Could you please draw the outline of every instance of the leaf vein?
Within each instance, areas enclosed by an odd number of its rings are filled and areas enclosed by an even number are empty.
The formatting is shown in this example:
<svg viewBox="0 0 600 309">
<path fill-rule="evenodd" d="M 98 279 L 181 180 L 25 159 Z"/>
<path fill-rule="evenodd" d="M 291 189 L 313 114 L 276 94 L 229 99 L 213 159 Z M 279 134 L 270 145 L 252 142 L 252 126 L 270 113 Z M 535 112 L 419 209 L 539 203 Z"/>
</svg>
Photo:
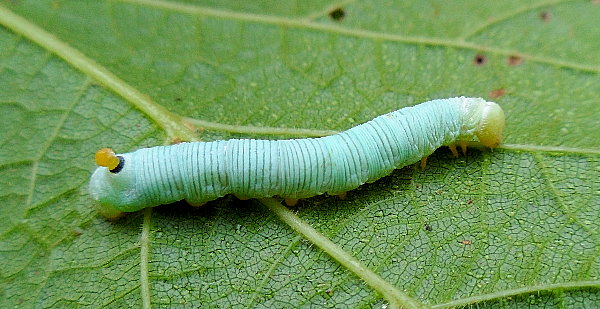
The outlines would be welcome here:
<svg viewBox="0 0 600 309">
<path fill-rule="evenodd" d="M 50 33 L 0 5 L 0 23 L 15 32 L 27 38 L 56 55 L 83 73 L 99 82 L 100 84 L 121 96 L 165 129 L 170 136 L 180 138 L 191 141 L 196 139 L 194 132 L 182 124 L 181 117 L 172 113 L 162 106 L 155 103 L 146 95 L 124 81 L 104 67 Z"/>
<path fill-rule="evenodd" d="M 226 19 L 276 25 L 282 27 L 317 30 L 355 37 L 419 45 L 446 47 L 479 51 L 483 51 L 508 56 L 516 56 L 534 62 L 568 68 L 585 72 L 600 73 L 600 65 L 583 64 L 550 57 L 537 56 L 514 50 L 479 44 L 462 40 L 452 39 L 446 39 L 416 36 L 411 36 L 389 33 L 384 33 L 367 30 L 348 28 L 333 24 L 325 23 L 320 23 L 301 19 L 245 13 L 204 7 L 174 2 L 168 2 L 160 0 L 114 0 L 128 3 L 170 10 L 192 15 L 207 16 Z"/>
<path fill-rule="evenodd" d="M 143 211 L 143 215 L 142 231 L 140 239 L 140 289 L 142 301 L 143 308 L 147 309 L 151 308 L 150 296 L 149 277 L 148 260 L 149 262 L 150 231 L 152 208 L 148 207 Z"/>
<path fill-rule="evenodd" d="M 559 290 L 590 288 L 600 288 L 600 281 L 597 280 L 593 281 L 578 281 L 550 284 L 542 284 L 534 286 L 529 286 L 513 289 L 500 291 L 492 293 L 475 296 L 440 304 L 433 305 L 431 309 L 442 309 L 466 306 L 471 304 L 480 303 L 494 299 L 507 298 L 511 296 L 515 296 L 525 294 L 531 294 L 537 292 Z"/>
<path fill-rule="evenodd" d="M 471 37 L 494 25 L 511 19 L 512 18 L 543 7 L 550 6 L 569 2 L 573 2 L 576 0 L 552 0 L 548 1 L 543 1 L 529 5 L 517 8 L 502 15 L 496 18 L 492 18 L 485 23 L 475 27 L 473 30 L 461 36 L 459 39 L 465 40 Z"/>
<path fill-rule="evenodd" d="M 534 154 L 534 158 L 536 162 L 536 164 L 540 166 L 540 172 L 543 178 L 546 185 L 550 190 L 556 201 L 560 206 L 563 210 L 566 216 L 583 230 L 585 231 L 594 239 L 595 243 L 600 244 L 600 242 L 597 238 L 597 234 L 593 231 L 585 224 L 581 222 L 575 214 L 567 206 L 564 201 L 564 197 L 562 197 L 560 193 L 554 184 L 553 184 L 547 171 L 549 168 L 544 162 L 540 154 Z"/>
</svg>

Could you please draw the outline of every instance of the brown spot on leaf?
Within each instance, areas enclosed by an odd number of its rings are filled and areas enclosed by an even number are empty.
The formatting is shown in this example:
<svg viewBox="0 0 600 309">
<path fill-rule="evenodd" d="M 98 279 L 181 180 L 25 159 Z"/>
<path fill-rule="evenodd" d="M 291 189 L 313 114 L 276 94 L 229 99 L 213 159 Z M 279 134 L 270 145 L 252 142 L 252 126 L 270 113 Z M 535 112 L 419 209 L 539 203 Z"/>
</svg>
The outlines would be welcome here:
<svg viewBox="0 0 600 309">
<path fill-rule="evenodd" d="M 497 89 L 490 91 L 489 96 L 490 98 L 494 99 L 502 96 L 505 95 L 506 91 L 504 88 L 501 88 Z"/>
<path fill-rule="evenodd" d="M 346 15 L 346 12 L 341 8 L 337 8 L 329 12 L 329 17 L 336 21 L 340 21 L 343 20 Z"/>
<path fill-rule="evenodd" d="M 523 61 L 523 60 L 520 56 L 512 55 L 508 57 L 507 63 L 511 66 L 516 66 L 520 65 Z"/>
<path fill-rule="evenodd" d="M 472 241 L 470 240 L 462 240 L 458 242 L 464 245 L 471 245 L 472 243 Z"/>
<path fill-rule="evenodd" d="M 552 17 L 551 13 L 546 11 L 541 11 L 539 15 L 540 19 L 545 22 L 549 22 L 550 21 Z"/>
<path fill-rule="evenodd" d="M 478 54 L 474 57 L 473 62 L 476 66 L 480 66 L 484 65 L 487 61 L 487 57 L 485 55 L 481 54 Z"/>
<path fill-rule="evenodd" d="M 74 228 L 71 232 L 73 236 L 79 236 L 83 234 L 83 229 L 82 229 L 78 227 L 76 228 Z"/>
</svg>

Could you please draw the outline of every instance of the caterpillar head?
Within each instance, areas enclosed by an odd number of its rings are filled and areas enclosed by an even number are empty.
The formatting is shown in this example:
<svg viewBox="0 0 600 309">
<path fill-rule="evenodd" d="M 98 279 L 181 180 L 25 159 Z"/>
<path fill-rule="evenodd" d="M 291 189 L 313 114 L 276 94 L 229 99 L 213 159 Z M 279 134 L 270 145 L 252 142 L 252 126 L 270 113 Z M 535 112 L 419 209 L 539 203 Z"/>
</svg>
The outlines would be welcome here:
<svg viewBox="0 0 600 309">
<path fill-rule="evenodd" d="M 96 162 L 98 167 L 91 177 L 89 187 L 89 191 L 92 197 L 97 201 L 100 213 L 104 216 L 110 219 L 119 217 L 125 211 L 134 211 L 139 209 L 138 195 L 135 189 L 135 174 L 130 164 L 125 164 L 131 156 L 127 154 L 117 155 L 110 148 L 105 148 L 99 150 L 96 154 Z"/>
<path fill-rule="evenodd" d="M 498 146 L 502 141 L 505 124 L 505 118 L 504 113 L 500 106 L 493 102 L 485 102 L 481 108 L 481 118 L 477 127 L 475 133 L 481 144 L 487 147 L 494 148 Z"/>
</svg>

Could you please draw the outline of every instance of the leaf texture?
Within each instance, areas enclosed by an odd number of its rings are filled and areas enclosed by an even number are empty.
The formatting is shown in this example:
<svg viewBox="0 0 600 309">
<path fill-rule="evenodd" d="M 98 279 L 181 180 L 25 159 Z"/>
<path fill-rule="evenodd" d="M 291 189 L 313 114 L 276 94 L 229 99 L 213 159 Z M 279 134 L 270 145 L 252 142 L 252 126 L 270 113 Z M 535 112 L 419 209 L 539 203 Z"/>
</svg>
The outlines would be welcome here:
<svg viewBox="0 0 600 309">
<path fill-rule="evenodd" d="M 259 201 L 240 201 L 230 196 L 198 209 L 179 203 L 133 213 L 113 223 L 99 217 L 87 192 L 87 182 L 94 167 L 93 152 L 107 145 L 121 152 L 188 139 L 212 140 L 236 137 L 277 138 L 321 135 L 349 128 L 381 114 L 430 99 L 464 95 L 497 101 L 507 115 L 506 144 L 495 151 L 470 149 L 467 155 L 454 159 L 444 147 L 429 158 L 426 170 L 410 166 L 349 193 L 346 200 L 326 195 L 305 200 L 293 212 L 387 282 L 434 309 L 455 306 L 494 308 L 592 308 L 600 302 L 600 81 L 600 5 L 595 1 L 373 1 L 174 1 L 140 0 L 82 1 L 21 0 L 0 3 L 0 212 L 0 307 L 90 307 L 338 307 L 369 308 L 387 306 L 388 299 L 292 229 Z M 32 34 L 23 30 L 10 13 L 41 29 Z M 334 9 L 342 9 L 343 18 L 331 18 Z"/>
</svg>

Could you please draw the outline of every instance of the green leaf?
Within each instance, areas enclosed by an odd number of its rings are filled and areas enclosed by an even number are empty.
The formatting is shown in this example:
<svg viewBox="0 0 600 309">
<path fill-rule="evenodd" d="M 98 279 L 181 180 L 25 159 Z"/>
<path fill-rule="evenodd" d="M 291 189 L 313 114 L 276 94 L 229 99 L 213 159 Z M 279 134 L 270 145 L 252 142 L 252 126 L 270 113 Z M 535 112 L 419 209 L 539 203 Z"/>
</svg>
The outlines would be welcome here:
<svg viewBox="0 0 600 309">
<path fill-rule="evenodd" d="M 430 1 L 179 1 L 132 0 L 92 1 L 21 0 L 0 3 L 0 179 L 0 307 L 292 307 L 376 307 L 401 305 L 416 301 L 437 308 L 466 305 L 497 308 L 528 307 L 591 308 L 600 301 L 600 57 L 600 5 L 595 1 Z M 506 144 L 494 151 L 470 149 L 468 155 L 454 159 L 446 148 L 438 150 L 428 161 L 427 169 L 408 166 L 377 182 L 350 192 L 344 201 L 327 195 L 304 200 L 291 213 L 281 207 L 227 197 L 199 209 L 178 203 L 131 214 L 113 223 L 99 217 L 87 192 L 87 182 L 94 167 L 93 154 L 98 148 L 111 147 L 120 152 L 182 140 L 211 140 L 235 137 L 282 138 L 323 135 L 343 130 L 381 114 L 431 99 L 463 95 L 496 100 L 507 114 Z M 341 7 L 344 17 L 333 19 L 329 13 Z M 375 276 L 373 281 L 350 264 Z M 413 299 L 396 300 L 400 292 Z M 305 239 L 303 229 L 316 231 Z"/>
</svg>

